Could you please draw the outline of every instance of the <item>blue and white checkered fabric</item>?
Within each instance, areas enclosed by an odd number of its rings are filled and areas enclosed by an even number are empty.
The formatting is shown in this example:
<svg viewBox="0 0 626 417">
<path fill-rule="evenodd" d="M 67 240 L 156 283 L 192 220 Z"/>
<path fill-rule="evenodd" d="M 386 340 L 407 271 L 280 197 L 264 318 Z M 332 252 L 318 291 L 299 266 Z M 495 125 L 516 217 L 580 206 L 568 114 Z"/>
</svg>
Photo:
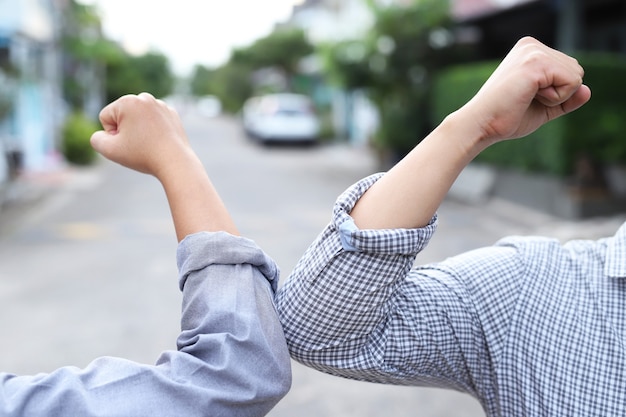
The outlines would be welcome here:
<svg viewBox="0 0 626 417">
<path fill-rule="evenodd" d="M 626 416 L 626 225 L 614 237 L 595 241 L 575 241 L 562 245 L 552 238 L 514 237 L 500 241 L 494 246 L 469 252 L 439 263 L 413 268 L 415 257 L 427 244 L 436 227 L 436 217 L 425 229 L 358 230 L 348 214 L 357 200 L 381 176 L 375 175 L 356 184 L 340 196 L 335 206 L 333 221 L 307 251 L 277 296 L 277 305 L 292 356 L 298 361 L 324 372 L 352 379 L 392 384 L 445 387 L 469 393 L 481 402 L 488 416 Z"/>
</svg>

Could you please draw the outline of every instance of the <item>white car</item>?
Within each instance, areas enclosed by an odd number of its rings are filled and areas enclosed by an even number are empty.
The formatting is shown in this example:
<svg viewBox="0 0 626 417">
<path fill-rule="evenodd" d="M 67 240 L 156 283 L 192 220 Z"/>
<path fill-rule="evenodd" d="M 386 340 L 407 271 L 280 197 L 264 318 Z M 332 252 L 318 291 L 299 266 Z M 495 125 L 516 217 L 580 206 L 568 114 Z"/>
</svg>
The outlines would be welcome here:
<svg viewBox="0 0 626 417">
<path fill-rule="evenodd" d="M 299 142 L 314 143 L 318 140 L 320 133 L 320 121 L 315 111 L 312 100 L 307 96 L 289 93 L 273 94 L 250 98 L 246 102 L 242 110 L 242 121 L 244 129 L 249 136 L 264 143 L 273 142 Z"/>
</svg>

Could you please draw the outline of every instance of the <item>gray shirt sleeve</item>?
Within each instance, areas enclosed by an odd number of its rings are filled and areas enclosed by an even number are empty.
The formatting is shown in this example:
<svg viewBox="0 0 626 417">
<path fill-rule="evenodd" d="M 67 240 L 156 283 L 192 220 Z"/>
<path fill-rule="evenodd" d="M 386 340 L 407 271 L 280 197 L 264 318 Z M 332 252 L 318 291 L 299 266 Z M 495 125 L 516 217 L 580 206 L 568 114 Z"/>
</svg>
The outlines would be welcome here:
<svg viewBox="0 0 626 417">
<path fill-rule="evenodd" d="M 0 416 L 136 416 L 263 416 L 287 393 L 291 383 L 290 361 L 283 334 L 273 302 L 279 272 L 274 262 L 251 240 L 222 233 L 202 232 L 188 237 L 180 243 L 177 254 L 180 277 L 180 287 L 183 293 L 181 331 L 177 341 L 177 350 L 163 353 L 155 365 L 144 365 L 118 358 L 105 357 L 96 360 L 84 369 L 65 367 L 48 374 L 21 376 L 0 373 Z"/>
</svg>

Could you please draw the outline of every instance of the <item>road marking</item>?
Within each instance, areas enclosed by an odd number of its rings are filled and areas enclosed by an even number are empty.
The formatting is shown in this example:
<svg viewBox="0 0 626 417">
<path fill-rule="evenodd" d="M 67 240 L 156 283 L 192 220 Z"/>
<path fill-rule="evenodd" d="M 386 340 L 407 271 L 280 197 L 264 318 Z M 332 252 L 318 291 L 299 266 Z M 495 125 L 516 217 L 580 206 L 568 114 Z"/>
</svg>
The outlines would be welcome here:
<svg viewBox="0 0 626 417">
<path fill-rule="evenodd" d="M 73 240 L 96 240 L 108 238 L 112 236 L 112 233 L 106 228 L 93 223 L 68 223 L 60 225 L 54 227 L 56 234 L 63 238 Z"/>
</svg>

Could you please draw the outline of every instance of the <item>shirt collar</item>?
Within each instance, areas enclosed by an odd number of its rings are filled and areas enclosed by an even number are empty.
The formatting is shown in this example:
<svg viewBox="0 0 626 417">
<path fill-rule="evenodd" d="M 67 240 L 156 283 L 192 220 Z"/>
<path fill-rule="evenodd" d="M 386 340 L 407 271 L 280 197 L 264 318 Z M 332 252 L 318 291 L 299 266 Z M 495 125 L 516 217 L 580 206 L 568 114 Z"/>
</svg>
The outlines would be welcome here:
<svg viewBox="0 0 626 417">
<path fill-rule="evenodd" d="M 623 223 L 614 236 L 608 239 L 605 261 L 605 275 L 614 278 L 626 278 L 626 223 Z"/>
</svg>

